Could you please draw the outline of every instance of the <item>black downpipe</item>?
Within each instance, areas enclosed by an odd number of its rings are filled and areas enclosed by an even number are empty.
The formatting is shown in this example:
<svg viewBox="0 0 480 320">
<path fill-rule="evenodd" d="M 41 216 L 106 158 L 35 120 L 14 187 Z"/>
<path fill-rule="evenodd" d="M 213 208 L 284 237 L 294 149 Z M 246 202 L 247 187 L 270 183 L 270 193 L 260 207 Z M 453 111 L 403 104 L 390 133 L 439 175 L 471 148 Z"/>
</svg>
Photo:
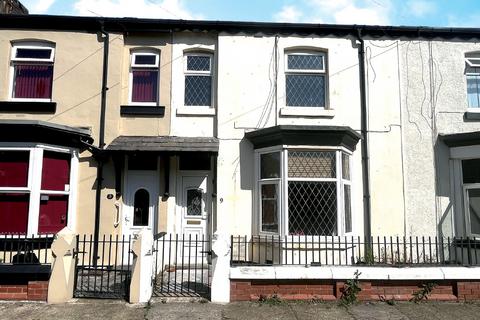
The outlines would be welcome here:
<svg viewBox="0 0 480 320">
<path fill-rule="evenodd" d="M 364 217 L 364 233 L 368 240 L 371 236 L 371 210 L 370 195 L 369 172 L 369 162 L 368 139 L 368 129 L 366 93 L 365 74 L 365 48 L 364 41 L 362 38 L 361 30 L 358 28 L 358 40 L 361 44 L 358 48 L 359 70 L 360 97 L 361 113 L 361 133 L 362 139 L 361 144 L 363 180 L 363 195 Z"/>
<path fill-rule="evenodd" d="M 100 228 L 101 198 L 101 191 L 103 187 L 103 169 L 105 160 L 105 156 L 102 151 L 105 146 L 105 124 L 106 102 L 106 98 L 108 89 L 107 85 L 108 75 L 109 40 L 109 33 L 105 32 L 103 22 L 100 31 L 103 36 L 104 47 L 103 54 L 103 71 L 102 78 L 101 101 L 99 133 L 99 152 L 96 157 L 98 163 L 96 180 L 97 180 L 96 186 L 95 209 L 94 243 L 93 260 L 94 267 L 96 266 L 98 261 L 98 247 Z"/>
</svg>

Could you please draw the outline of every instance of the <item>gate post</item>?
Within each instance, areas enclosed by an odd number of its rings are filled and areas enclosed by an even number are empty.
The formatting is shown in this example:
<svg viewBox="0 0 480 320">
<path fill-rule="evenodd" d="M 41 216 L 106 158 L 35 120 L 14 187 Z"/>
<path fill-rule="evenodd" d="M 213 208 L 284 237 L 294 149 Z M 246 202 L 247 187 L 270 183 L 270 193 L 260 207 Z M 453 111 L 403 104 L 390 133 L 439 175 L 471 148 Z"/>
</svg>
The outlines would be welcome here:
<svg viewBox="0 0 480 320">
<path fill-rule="evenodd" d="M 212 262 L 213 268 L 213 273 L 211 287 L 211 301 L 215 303 L 226 303 L 230 302 L 230 260 L 231 240 L 229 236 L 225 234 L 215 233 L 212 238 L 213 242 L 212 246 L 213 256 Z"/>
<path fill-rule="evenodd" d="M 76 233 L 66 227 L 57 233 L 51 247 L 53 258 L 52 270 L 48 285 L 48 295 L 47 302 L 51 304 L 58 303 L 64 303 L 73 298 L 73 294 L 75 279 L 75 271 L 76 259 L 74 255 L 77 243 Z"/>
<path fill-rule="evenodd" d="M 152 293 L 153 254 L 153 236 L 151 231 L 143 230 L 137 234 L 132 246 L 133 256 L 133 267 L 130 286 L 130 303 L 145 303 L 150 300 Z"/>
</svg>

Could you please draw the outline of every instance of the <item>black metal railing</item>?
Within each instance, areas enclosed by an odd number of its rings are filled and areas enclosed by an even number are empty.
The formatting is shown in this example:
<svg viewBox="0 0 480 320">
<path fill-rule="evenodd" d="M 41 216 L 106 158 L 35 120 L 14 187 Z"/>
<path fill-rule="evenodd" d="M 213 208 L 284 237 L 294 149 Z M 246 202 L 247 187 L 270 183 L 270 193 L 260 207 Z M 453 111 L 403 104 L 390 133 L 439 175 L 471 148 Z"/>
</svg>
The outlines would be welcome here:
<svg viewBox="0 0 480 320">
<path fill-rule="evenodd" d="M 133 257 L 131 251 L 132 240 L 131 236 L 104 236 L 95 243 L 93 235 L 77 235 L 76 262 L 76 271 L 74 297 L 105 298 L 128 298 Z M 98 257 L 93 256 L 94 252 L 98 252 Z M 97 245 L 97 251 L 94 250 Z"/>
<path fill-rule="evenodd" d="M 0 265 L 31 265 L 50 264 L 52 259 L 51 251 L 51 247 L 54 235 L 15 235 L 12 234 L 8 235 L 0 235 Z"/>
<path fill-rule="evenodd" d="M 231 266 L 252 265 L 280 265 L 335 266 L 347 265 L 404 266 L 463 265 L 473 266 L 480 265 L 480 238 L 470 237 L 446 237 L 417 236 L 413 237 L 381 236 L 368 238 L 364 237 L 316 236 L 294 235 L 281 237 L 275 236 L 231 236 Z"/>
<path fill-rule="evenodd" d="M 198 296 L 209 298 L 210 294 L 211 262 L 211 252 L 210 250 L 211 240 L 209 236 L 166 234 L 155 237 L 154 246 L 155 257 L 154 255 L 153 296 Z"/>
</svg>

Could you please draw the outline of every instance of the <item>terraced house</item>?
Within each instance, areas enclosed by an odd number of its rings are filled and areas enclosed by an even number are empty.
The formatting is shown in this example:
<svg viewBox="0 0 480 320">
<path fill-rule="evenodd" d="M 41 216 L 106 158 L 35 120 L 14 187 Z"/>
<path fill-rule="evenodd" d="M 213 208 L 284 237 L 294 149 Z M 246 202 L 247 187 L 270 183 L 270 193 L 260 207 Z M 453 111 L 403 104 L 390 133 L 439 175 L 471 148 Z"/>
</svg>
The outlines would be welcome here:
<svg viewBox="0 0 480 320">
<path fill-rule="evenodd" d="M 72 290 L 75 296 L 129 296 L 141 286 L 141 300 L 150 295 L 206 295 L 216 301 L 255 299 L 261 295 L 280 294 L 287 298 L 314 297 L 333 300 L 341 295 L 343 283 L 362 267 L 365 300 L 393 294 L 406 298 L 423 283 L 433 281 L 440 287 L 434 293 L 439 300 L 473 298 L 480 293 L 464 287 L 480 279 L 478 269 L 458 266 L 478 264 L 480 165 L 479 106 L 480 30 L 470 29 L 162 20 L 51 16 L 5 15 L 0 18 L 0 278 L 8 274 L 28 274 L 31 279 L 46 281 L 50 273 L 52 235 L 62 230 L 77 235 L 71 260 L 75 262 Z M 26 276 L 19 276 L 25 287 L 16 297 L 1 292 L 13 282 L 0 279 L 0 298 L 28 298 L 29 286 Z M 139 284 L 134 283 L 144 254 L 152 274 L 139 276 Z M 151 249 L 130 253 L 135 241 Z M 423 266 L 429 268 L 398 268 L 391 266 Z"/>
</svg>

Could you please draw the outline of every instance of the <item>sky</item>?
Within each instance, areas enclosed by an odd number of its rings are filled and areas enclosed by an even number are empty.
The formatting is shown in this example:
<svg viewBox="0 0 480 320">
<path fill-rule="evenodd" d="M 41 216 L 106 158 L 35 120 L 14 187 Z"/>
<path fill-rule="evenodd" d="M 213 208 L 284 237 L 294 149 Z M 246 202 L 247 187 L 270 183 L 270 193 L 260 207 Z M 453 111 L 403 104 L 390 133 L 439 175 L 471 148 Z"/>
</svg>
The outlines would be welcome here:
<svg viewBox="0 0 480 320">
<path fill-rule="evenodd" d="M 480 0 L 20 0 L 28 8 L 31 14 L 78 15 L 85 16 L 124 17 L 130 17 L 164 19 L 191 19 L 214 20 L 249 21 L 318 23 L 386 25 L 401 25 L 451 27 L 480 27 Z"/>
</svg>

